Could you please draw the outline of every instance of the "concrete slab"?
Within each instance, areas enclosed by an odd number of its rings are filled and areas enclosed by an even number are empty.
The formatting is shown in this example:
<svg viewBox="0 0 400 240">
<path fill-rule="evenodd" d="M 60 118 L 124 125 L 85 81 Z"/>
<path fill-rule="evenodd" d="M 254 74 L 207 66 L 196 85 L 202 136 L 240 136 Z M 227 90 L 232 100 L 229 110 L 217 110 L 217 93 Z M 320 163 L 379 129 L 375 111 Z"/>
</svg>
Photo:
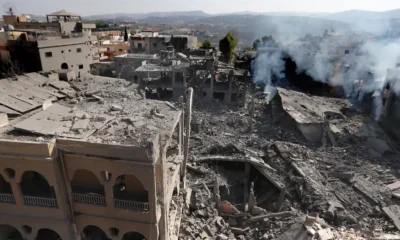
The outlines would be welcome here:
<svg viewBox="0 0 400 240">
<path fill-rule="evenodd" d="M 385 213 L 388 218 L 390 218 L 398 230 L 400 230 L 400 207 L 396 205 L 392 205 L 392 206 L 382 208 L 383 212 Z"/>
<path fill-rule="evenodd" d="M 397 181 L 395 182 L 386 186 L 392 191 L 399 189 L 400 189 L 400 181 Z"/>
<path fill-rule="evenodd" d="M 0 105 L 0 113 L 6 113 L 12 115 L 20 115 L 22 114 L 9 108 L 4 106 Z"/>
<path fill-rule="evenodd" d="M 89 119 L 81 119 L 74 123 L 71 129 L 73 131 L 79 131 L 77 130 L 82 129 L 86 130 L 88 128 L 90 121 Z"/>
<path fill-rule="evenodd" d="M 8 117 L 7 113 L 0 113 L 0 127 L 1 127 L 5 126 L 9 124 Z"/>
<path fill-rule="evenodd" d="M 0 105 L 3 105 L 9 108 L 17 111 L 21 113 L 23 113 L 31 110 L 37 107 L 36 105 L 36 107 L 30 104 L 25 102 L 18 99 L 5 94 L 0 93 Z"/>
</svg>

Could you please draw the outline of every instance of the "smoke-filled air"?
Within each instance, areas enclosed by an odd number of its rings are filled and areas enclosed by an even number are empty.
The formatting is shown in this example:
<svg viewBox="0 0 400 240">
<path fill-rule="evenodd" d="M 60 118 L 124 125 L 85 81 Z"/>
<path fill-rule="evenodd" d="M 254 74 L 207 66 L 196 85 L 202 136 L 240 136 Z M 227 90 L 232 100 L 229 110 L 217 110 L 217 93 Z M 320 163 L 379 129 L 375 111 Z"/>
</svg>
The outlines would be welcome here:
<svg viewBox="0 0 400 240">
<path fill-rule="evenodd" d="M 366 94 L 370 94 L 375 102 L 376 119 L 380 114 L 382 97 L 376 97 L 385 94 L 385 88 L 391 88 L 396 93 L 400 93 L 400 84 L 391 81 L 397 77 L 399 72 L 398 68 L 400 61 L 400 40 L 392 36 L 389 22 L 385 21 L 378 24 L 374 24 L 370 31 L 365 31 L 369 27 L 360 23 L 355 23 L 348 32 L 337 31 L 333 28 L 325 30 L 318 35 L 312 35 L 303 33 L 297 29 L 291 30 L 287 24 L 281 25 L 277 21 L 275 35 L 267 35 L 254 43 L 254 47 L 257 51 L 257 58 L 252 62 L 253 79 L 256 84 L 262 83 L 265 87 L 268 94 L 267 100 L 271 99 L 274 92 L 274 87 L 284 84 L 287 79 L 285 72 L 285 63 L 284 58 L 289 58 L 296 63 L 296 74 L 304 73 L 316 81 L 330 85 L 342 90 L 342 96 L 355 100 Z"/>
</svg>

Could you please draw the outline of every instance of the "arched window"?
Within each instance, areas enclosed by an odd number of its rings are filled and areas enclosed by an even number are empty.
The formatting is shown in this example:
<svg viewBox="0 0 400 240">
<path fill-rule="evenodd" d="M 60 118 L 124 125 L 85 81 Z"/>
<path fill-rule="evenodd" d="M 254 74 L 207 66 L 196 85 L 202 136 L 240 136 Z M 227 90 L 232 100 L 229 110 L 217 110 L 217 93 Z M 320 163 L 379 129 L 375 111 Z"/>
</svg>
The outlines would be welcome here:
<svg viewBox="0 0 400 240">
<path fill-rule="evenodd" d="M 73 197 L 74 202 L 78 202 L 91 204 L 102 205 L 106 206 L 104 186 L 100 182 L 94 173 L 88 170 L 80 169 L 75 172 L 73 178 L 71 182 L 71 186 Z"/>
<path fill-rule="evenodd" d="M 6 181 L 2 175 L 0 173 L 0 202 L 7 203 L 15 203 L 15 199 L 13 195 L 12 189 L 10 183 Z"/>
<path fill-rule="evenodd" d="M 110 240 L 104 231 L 100 228 L 96 226 L 90 225 L 84 228 L 81 235 L 82 235 L 82 240 L 90 240 L 94 239 L 99 240 Z"/>
<path fill-rule="evenodd" d="M 146 240 L 146 238 L 141 234 L 137 232 L 129 232 L 125 234 L 124 235 L 122 239 L 123 240 Z"/>
<path fill-rule="evenodd" d="M 55 192 L 53 187 L 49 185 L 49 184 L 45 177 L 39 173 L 34 171 L 26 171 L 22 176 L 22 180 L 20 184 L 21 189 L 23 196 L 24 204 L 27 205 L 41 206 L 52 207 L 58 207 Z"/>
<path fill-rule="evenodd" d="M 69 69 L 68 64 L 66 63 L 62 63 L 61 65 L 61 69 Z"/>
<path fill-rule="evenodd" d="M 50 229 L 40 229 L 38 232 L 38 233 L 35 240 L 62 240 L 60 236 L 54 231 Z"/>
<path fill-rule="evenodd" d="M 114 198 L 114 206 L 118 208 L 123 208 L 131 210 L 146 211 L 149 209 L 148 204 L 148 193 L 139 179 L 132 175 L 122 175 L 117 178 L 115 184 L 113 188 Z"/>
<path fill-rule="evenodd" d="M 31 196 L 42 197 L 55 198 L 55 194 L 53 189 L 49 184 L 47 180 L 44 176 L 37 172 L 33 171 L 28 171 L 23 174 L 21 184 L 20 182 L 22 193 L 25 196 Z"/>
<path fill-rule="evenodd" d="M 0 233 L 1 239 L 14 240 L 23 240 L 23 236 L 22 235 L 16 228 L 9 225 L 0 225 Z"/>
</svg>

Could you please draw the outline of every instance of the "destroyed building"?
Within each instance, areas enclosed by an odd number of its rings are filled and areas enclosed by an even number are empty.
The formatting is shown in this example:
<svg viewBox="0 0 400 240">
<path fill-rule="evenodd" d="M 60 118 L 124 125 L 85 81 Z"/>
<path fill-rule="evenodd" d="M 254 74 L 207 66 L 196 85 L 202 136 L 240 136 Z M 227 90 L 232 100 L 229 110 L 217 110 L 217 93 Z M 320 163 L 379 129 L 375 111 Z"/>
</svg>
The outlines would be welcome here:
<svg viewBox="0 0 400 240">
<path fill-rule="evenodd" d="M 91 64 L 99 62 L 100 58 L 99 53 L 92 48 L 93 44 L 97 41 L 97 37 L 92 34 L 91 30 L 95 28 L 95 24 L 87 23 L 82 23 L 81 16 L 64 10 L 56 12 L 47 15 L 47 22 L 31 22 L 14 15 L 9 16 L 7 15 L 3 16 L 4 20 L 11 27 L 1 33 L 2 44 L 2 61 L 6 66 L 6 70 L 2 70 L 3 76 L 9 76 L 15 73 L 46 71 L 59 71 L 71 76 L 71 80 L 90 72 Z"/>
<path fill-rule="evenodd" d="M 276 93 L 269 103 L 262 97 L 257 97 L 254 107 L 250 102 L 247 108 L 234 109 L 227 105 L 215 104 L 207 107 L 200 105 L 194 109 L 190 149 L 193 156 L 188 163 L 189 182 L 185 202 L 185 214 L 181 227 L 180 239 L 213 238 L 228 239 L 391 239 L 399 238 L 400 227 L 399 210 L 399 177 L 398 148 L 373 119 L 357 110 L 357 106 L 350 104 L 347 100 L 309 95 L 289 89 L 278 88 Z"/>
<path fill-rule="evenodd" d="M 100 77 L 89 75 L 81 82 L 66 82 L 48 78 L 38 73 L 30 73 L 11 79 L 0 79 L 0 151 L 2 156 L 0 160 L 0 236 L 9 239 L 44 239 L 48 240 L 71 239 L 177 239 L 181 210 L 180 179 L 184 148 L 183 140 L 189 136 L 184 133 L 184 117 L 180 106 L 161 101 L 144 99 L 136 91 L 137 86 L 120 79 Z"/>
<path fill-rule="evenodd" d="M 160 63 L 160 56 L 156 54 L 135 54 L 130 53 L 122 55 L 114 57 L 115 65 L 115 71 L 117 76 L 126 80 L 134 81 L 136 84 L 138 81 L 138 75 L 135 74 L 135 69 L 136 69 L 141 66 L 148 63 L 151 64 L 155 64 Z"/>
<path fill-rule="evenodd" d="M 171 46 L 179 52 L 182 52 L 191 49 L 197 48 L 197 37 L 193 36 L 185 35 L 161 35 L 158 31 L 154 30 L 142 30 L 142 32 L 134 35 L 130 36 L 131 53 L 156 54 L 165 49 L 169 46 Z"/>
<path fill-rule="evenodd" d="M 250 75 L 247 70 L 237 69 L 221 62 L 216 61 L 216 57 L 212 55 L 208 56 L 204 56 L 186 55 L 180 52 L 176 53 L 172 47 L 160 52 L 160 56 L 154 55 L 130 54 L 116 58 L 116 74 L 121 77 L 139 84 L 142 89 L 146 91 L 148 97 L 167 99 L 178 99 L 188 87 L 193 87 L 196 95 L 204 101 L 209 102 L 217 100 L 227 103 L 232 103 L 242 105 L 245 103 L 246 91 L 250 81 Z"/>
<path fill-rule="evenodd" d="M 16 29 L 35 30 L 39 29 L 44 30 L 51 31 L 55 31 L 59 36 L 64 35 L 69 35 L 75 33 L 79 33 L 89 35 L 91 35 L 92 29 L 96 29 L 96 25 L 93 23 L 82 23 L 81 15 L 64 10 L 57 11 L 46 15 L 47 22 L 35 22 L 29 21 L 21 16 L 11 15 L 4 15 L 3 18 L 4 23 L 11 25 Z"/>
<path fill-rule="evenodd" d="M 49 71 L 56 70 L 65 70 L 72 71 L 76 77 L 86 74 L 90 72 L 90 65 L 100 60 L 92 53 L 91 46 L 91 42 L 95 36 L 87 35 L 71 35 L 67 37 L 57 36 L 56 32 L 41 30 L 14 30 L 8 39 L 7 44 L 11 59 L 14 64 L 19 67 L 25 72 Z"/>
</svg>

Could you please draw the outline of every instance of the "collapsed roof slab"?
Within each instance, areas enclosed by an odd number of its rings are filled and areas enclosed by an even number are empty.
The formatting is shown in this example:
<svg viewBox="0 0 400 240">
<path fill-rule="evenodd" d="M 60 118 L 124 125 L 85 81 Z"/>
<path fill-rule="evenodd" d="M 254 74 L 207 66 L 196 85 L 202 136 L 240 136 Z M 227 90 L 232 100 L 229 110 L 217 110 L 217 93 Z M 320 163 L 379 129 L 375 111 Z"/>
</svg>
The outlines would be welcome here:
<svg viewBox="0 0 400 240">
<path fill-rule="evenodd" d="M 350 104 L 347 100 L 314 96 L 310 96 L 306 94 L 296 91 L 279 88 L 272 104 L 279 104 L 278 108 L 283 110 L 295 123 L 297 127 L 303 135 L 308 141 L 317 143 L 321 141 L 327 120 L 334 118 L 345 118 L 341 111 L 343 108 L 347 108 Z"/>
<path fill-rule="evenodd" d="M 216 155 L 218 156 L 209 156 L 199 157 L 194 161 L 199 162 L 213 161 L 238 162 L 248 163 L 250 164 L 261 174 L 267 179 L 277 188 L 281 191 L 281 195 L 283 195 L 285 190 L 285 186 L 282 179 L 281 178 L 276 172 L 276 170 L 267 164 L 261 159 L 255 158 L 256 157 L 234 156 L 222 156 Z"/>
<path fill-rule="evenodd" d="M 83 139 L 88 137 L 115 117 L 110 116 L 98 117 L 91 119 L 87 119 L 88 115 L 87 113 L 81 110 L 71 108 L 58 104 L 54 104 L 44 111 L 42 111 L 23 121 L 18 123 L 14 127 L 17 129 L 38 134 L 45 135 L 59 136 L 79 139 Z"/>
</svg>

